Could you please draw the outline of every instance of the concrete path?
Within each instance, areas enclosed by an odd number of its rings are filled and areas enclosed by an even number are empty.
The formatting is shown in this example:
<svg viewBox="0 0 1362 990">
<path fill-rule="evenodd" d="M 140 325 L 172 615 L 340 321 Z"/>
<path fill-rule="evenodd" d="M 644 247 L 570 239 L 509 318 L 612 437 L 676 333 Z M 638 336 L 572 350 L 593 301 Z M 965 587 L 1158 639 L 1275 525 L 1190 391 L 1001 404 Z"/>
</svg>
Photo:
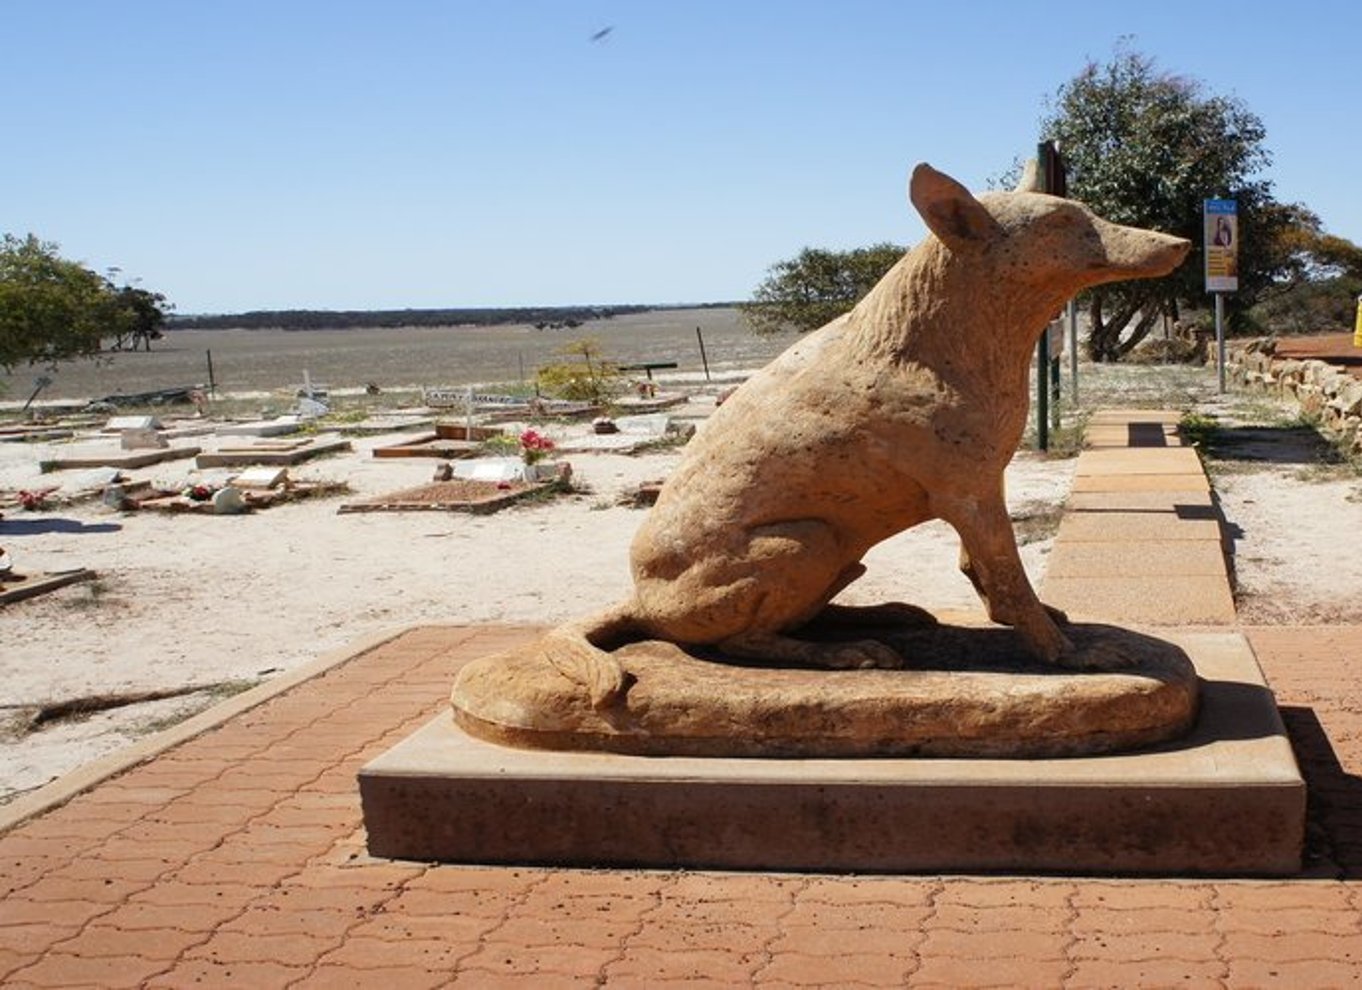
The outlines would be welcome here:
<svg viewBox="0 0 1362 990">
<path fill-rule="evenodd" d="M 1062 519 L 1040 593 L 1047 603 L 1067 611 L 1073 619 L 1169 626 L 1231 624 L 1235 617 L 1219 512 L 1196 450 L 1183 444 L 1176 431 L 1178 413 L 1122 410 L 1095 413 L 1086 430 L 1087 447 L 1079 456 L 1072 493 Z"/>
<path fill-rule="evenodd" d="M 357 768 L 442 710 L 454 670 L 474 657 L 505 648 L 533 631 L 502 627 L 413 629 L 334 666 L 188 739 L 0 834 L 0 985 L 7 987 L 570 987 L 1047 986 L 1328 987 L 1362 984 L 1362 685 L 1355 675 L 1362 626 L 1246 629 L 1276 695 L 1311 793 L 1305 874 L 1290 881 L 942 876 L 855 876 L 467 867 L 373 860 L 366 855 L 355 780 Z"/>
</svg>

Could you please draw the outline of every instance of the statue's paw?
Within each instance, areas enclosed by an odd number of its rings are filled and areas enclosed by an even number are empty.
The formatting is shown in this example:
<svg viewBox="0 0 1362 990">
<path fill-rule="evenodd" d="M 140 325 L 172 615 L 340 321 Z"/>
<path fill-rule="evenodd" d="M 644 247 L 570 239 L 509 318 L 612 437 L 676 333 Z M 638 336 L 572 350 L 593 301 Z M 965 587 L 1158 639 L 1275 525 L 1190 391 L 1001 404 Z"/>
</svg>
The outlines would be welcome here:
<svg viewBox="0 0 1362 990">
<path fill-rule="evenodd" d="M 1059 625 L 1068 625 L 1070 621 L 1066 612 L 1058 608 L 1042 603 L 1042 606 L 1053 622 Z"/>
<path fill-rule="evenodd" d="M 829 665 L 839 669 L 901 669 L 904 665 L 903 657 L 895 650 L 882 642 L 871 640 L 863 640 L 841 645 L 835 648 L 833 656 Z"/>
<path fill-rule="evenodd" d="M 1130 669 L 1138 664 L 1140 658 L 1111 643 L 1098 642 L 1079 647 L 1072 646 L 1061 654 L 1056 662 L 1061 666 L 1073 670 L 1085 672 L 1117 672 Z"/>
<path fill-rule="evenodd" d="M 612 705 L 623 696 L 632 680 L 632 675 L 628 674 L 612 655 L 585 644 L 555 642 L 551 637 L 545 641 L 545 656 L 559 673 L 585 690 L 594 709 L 601 710 Z"/>
<path fill-rule="evenodd" d="M 873 606 L 870 610 L 874 619 L 883 621 L 888 624 L 909 628 L 931 628 L 940 625 L 937 617 L 925 609 L 906 602 L 892 601 Z"/>
</svg>

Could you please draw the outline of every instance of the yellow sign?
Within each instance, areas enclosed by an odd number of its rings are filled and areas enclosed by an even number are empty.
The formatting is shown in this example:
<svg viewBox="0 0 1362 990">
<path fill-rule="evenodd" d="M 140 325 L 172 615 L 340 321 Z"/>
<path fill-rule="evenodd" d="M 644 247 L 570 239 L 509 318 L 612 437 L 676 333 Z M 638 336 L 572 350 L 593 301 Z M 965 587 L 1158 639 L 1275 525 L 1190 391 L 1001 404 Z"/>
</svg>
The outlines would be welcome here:
<svg viewBox="0 0 1362 990">
<path fill-rule="evenodd" d="M 1362 295 L 1358 295 L 1357 306 L 1353 344 L 1356 347 L 1362 347 Z"/>
</svg>

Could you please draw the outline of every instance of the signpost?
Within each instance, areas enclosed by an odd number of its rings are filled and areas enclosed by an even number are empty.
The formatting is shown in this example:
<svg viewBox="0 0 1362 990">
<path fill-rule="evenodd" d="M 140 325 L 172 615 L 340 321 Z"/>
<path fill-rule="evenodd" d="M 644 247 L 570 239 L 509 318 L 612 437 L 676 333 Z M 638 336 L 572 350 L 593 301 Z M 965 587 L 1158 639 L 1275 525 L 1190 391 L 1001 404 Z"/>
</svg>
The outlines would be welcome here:
<svg viewBox="0 0 1362 990">
<path fill-rule="evenodd" d="M 1218 391 L 1224 393 L 1226 386 L 1226 357 L 1224 319 L 1224 294 L 1238 291 L 1238 249 L 1239 241 L 1237 201 L 1229 199 L 1208 199 L 1204 201 L 1203 220 L 1206 291 L 1214 295 L 1217 350 Z"/>
<path fill-rule="evenodd" d="M 1044 451 L 1049 449 L 1050 409 L 1053 389 L 1055 426 L 1059 424 L 1059 389 L 1058 356 L 1052 356 L 1049 329 L 1040 336 L 1037 347 L 1037 388 L 1036 419 L 1037 449 Z M 1041 178 L 1043 191 L 1051 195 L 1063 197 L 1067 195 L 1067 187 L 1064 165 L 1054 141 L 1043 141 L 1037 145 L 1037 163 Z"/>
</svg>

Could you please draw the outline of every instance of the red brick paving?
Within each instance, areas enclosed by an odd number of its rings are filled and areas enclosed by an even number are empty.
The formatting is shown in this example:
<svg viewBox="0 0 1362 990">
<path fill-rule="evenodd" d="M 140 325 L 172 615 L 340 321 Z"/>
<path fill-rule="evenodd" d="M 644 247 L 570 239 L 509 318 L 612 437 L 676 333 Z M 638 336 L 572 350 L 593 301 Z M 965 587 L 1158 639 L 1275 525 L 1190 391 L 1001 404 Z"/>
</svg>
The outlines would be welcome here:
<svg viewBox="0 0 1362 990">
<path fill-rule="evenodd" d="M 1362 692 L 1355 672 L 1362 657 L 1362 626 L 1246 629 L 1278 698 L 1310 789 L 1307 871 L 1301 879 L 1268 882 L 928 876 L 851 876 L 469 867 L 371 860 L 365 853 L 355 779 L 356 769 L 441 709 L 458 664 L 527 635 L 522 629 L 421 628 L 389 642 L 0 836 L 0 982 L 6 987 L 403 987 L 1006 986 L 1342 986 L 1362 983 Z"/>
</svg>

